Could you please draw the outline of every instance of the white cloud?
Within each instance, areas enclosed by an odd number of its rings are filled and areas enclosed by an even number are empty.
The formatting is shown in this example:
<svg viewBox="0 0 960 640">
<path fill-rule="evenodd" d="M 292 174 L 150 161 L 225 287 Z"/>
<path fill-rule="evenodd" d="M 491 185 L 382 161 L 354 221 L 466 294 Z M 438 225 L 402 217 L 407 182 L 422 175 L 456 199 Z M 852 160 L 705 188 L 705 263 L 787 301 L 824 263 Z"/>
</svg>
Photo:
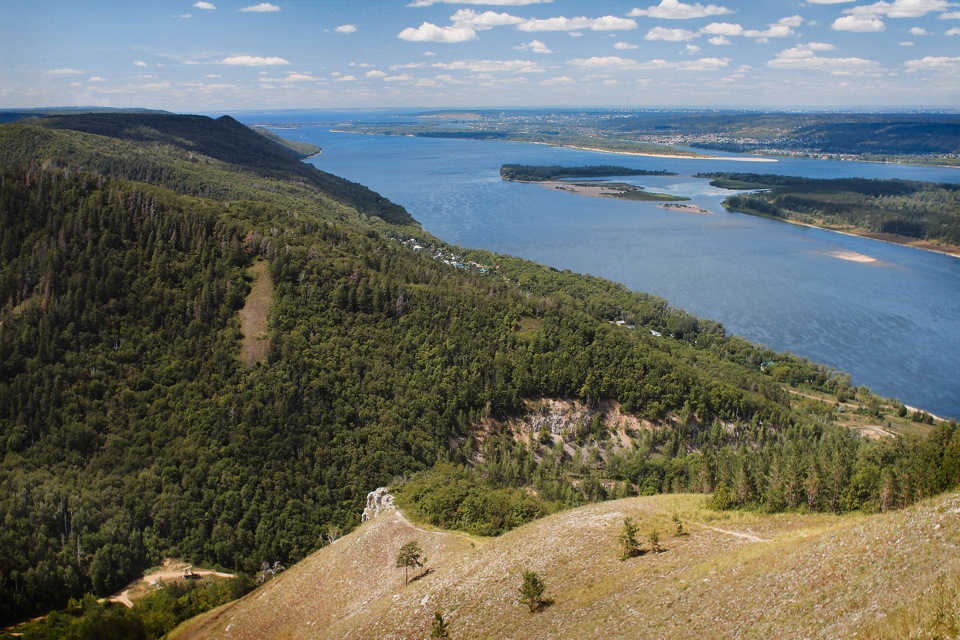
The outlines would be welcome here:
<svg viewBox="0 0 960 640">
<path fill-rule="evenodd" d="M 241 66 L 269 66 L 288 65 L 292 63 L 281 57 L 266 57 L 242 55 L 244 56 L 233 56 L 223 59 L 222 64 Z"/>
<path fill-rule="evenodd" d="M 600 31 L 629 30 L 637 28 L 637 23 L 633 20 L 609 16 L 593 19 L 584 17 L 568 18 L 560 16 L 555 18 L 527 20 L 517 25 L 517 29 L 528 32 L 549 31 L 566 31 L 589 30 Z"/>
<path fill-rule="evenodd" d="M 549 54 L 554 52 L 544 43 L 538 40 L 532 40 L 531 42 L 517 46 L 515 49 L 523 51 L 528 51 L 540 54 Z"/>
<path fill-rule="evenodd" d="M 200 9 L 207 10 L 215 10 L 216 6 L 213 3 L 204 1 L 203 0 L 194 3 L 193 7 Z"/>
<path fill-rule="evenodd" d="M 77 75 L 85 73 L 81 70 L 73 68 L 58 68 L 49 70 L 46 73 L 53 75 Z"/>
<path fill-rule="evenodd" d="M 577 82 L 574 78 L 566 76 L 561 76 L 544 80 L 539 83 L 540 86 L 548 87 L 551 86 L 569 86 L 574 84 Z"/>
<path fill-rule="evenodd" d="M 407 5 L 409 7 L 428 7 L 438 3 L 461 4 L 485 5 L 500 6 L 523 6 L 525 5 L 550 3 L 554 0 L 415 0 Z"/>
<path fill-rule="evenodd" d="M 581 68 L 599 70 L 603 69 L 612 71 L 623 70 L 670 70 L 693 71 L 708 71 L 728 67 L 730 58 L 703 58 L 696 60 L 672 62 L 661 59 L 656 59 L 645 62 L 641 62 L 616 56 L 605 56 L 571 60 L 570 64 Z"/>
<path fill-rule="evenodd" d="M 192 18 L 192 13 L 187 13 L 183 14 L 179 14 L 173 17 L 185 19 Z"/>
<path fill-rule="evenodd" d="M 522 60 L 496 61 L 498 60 L 477 60 L 475 61 L 457 61 L 446 63 L 435 63 L 430 65 L 430 67 L 448 70 L 463 71 L 470 71 L 479 73 L 500 72 L 535 73 L 543 72 L 545 70 L 536 63 L 530 61 Z"/>
<path fill-rule="evenodd" d="M 926 36 L 930 34 L 924 28 L 920 27 L 912 27 L 909 31 L 910 34 L 916 36 Z"/>
<path fill-rule="evenodd" d="M 148 65 L 147 63 L 143 61 L 138 60 L 133 62 L 134 65 L 140 67 L 147 67 Z"/>
<path fill-rule="evenodd" d="M 832 25 L 832 29 L 839 31 L 846 31 L 862 33 L 873 32 L 880 32 L 885 30 L 885 23 L 878 17 L 849 15 L 836 19 Z"/>
<path fill-rule="evenodd" d="M 419 28 L 408 28 L 397 34 L 400 39 L 412 42 L 429 42 L 452 43 L 460 43 L 478 39 L 475 30 L 469 28 L 441 27 L 425 21 Z"/>
<path fill-rule="evenodd" d="M 689 54 L 693 54 L 697 53 L 701 51 L 701 47 L 697 46 L 698 45 L 687 44 L 685 48 L 685 52 Z"/>
<path fill-rule="evenodd" d="M 277 12 L 282 11 L 280 7 L 267 2 L 263 2 L 255 5 L 253 5 L 239 9 L 240 12 Z"/>
<path fill-rule="evenodd" d="M 356 77 L 352 75 L 344 75 L 336 78 L 335 78 L 334 82 L 351 82 L 356 81 Z"/>
<path fill-rule="evenodd" d="M 845 75 L 853 73 L 874 72 L 879 70 L 879 64 L 875 61 L 856 57 L 842 58 L 834 58 L 822 57 L 817 54 L 818 51 L 833 50 L 835 46 L 824 43 L 810 43 L 799 45 L 776 54 L 775 58 L 767 63 L 768 67 L 780 69 L 796 69 L 820 71 Z"/>
<path fill-rule="evenodd" d="M 839 4 L 853 2 L 856 0 L 806 0 L 810 4 Z"/>
<path fill-rule="evenodd" d="M 931 12 L 938 11 L 945 11 L 953 5 L 947 0 L 895 0 L 891 2 L 882 1 L 869 5 L 859 6 L 844 11 L 844 13 L 860 16 L 875 16 L 882 15 L 892 18 L 912 18 L 921 17 Z"/>
<path fill-rule="evenodd" d="M 88 82 L 104 82 L 107 80 L 106 79 L 100 76 L 90 76 L 92 77 L 88 78 Z"/>
<path fill-rule="evenodd" d="M 661 0 L 660 4 L 646 9 L 633 9 L 627 16 L 634 17 L 647 17 L 665 19 L 687 19 L 732 13 L 731 9 L 711 4 L 705 6 L 699 3 L 691 4 L 686 4 L 677 0 Z"/>
<path fill-rule="evenodd" d="M 467 28 L 477 30 L 489 30 L 497 26 L 504 26 L 515 25 L 526 21 L 525 19 L 505 13 L 498 13 L 491 11 L 480 13 L 471 9 L 460 9 L 450 18 L 455 28 Z"/>
<path fill-rule="evenodd" d="M 742 26 L 738 24 L 728 23 L 712 23 L 700 29 L 701 34 L 713 35 L 734 36 L 740 36 L 745 32 Z"/>
<path fill-rule="evenodd" d="M 921 59 L 906 61 L 905 66 L 909 69 L 914 71 L 933 70 L 960 70 L 960 57 L 936 57 L 928 56 Z"/>
<path fill-rule="evenodd" d="M 762 39 L 788 37 L 794 34 L 793 28 L 803 25 L 804 19 L 796 15 L 783 18 L 777 22 L 769 25 L 766 30 L 747 30 L 742 34 L 746 37 Z"/>
<path fill-rule="evenodd" d="M 721 46 L 732 45 L 732 41 L 725 36 L 713 36 L 708 41 L 709 43 L 714 45 Z"/>
<path fill-rule="evenodd" d="M 937 19 L 960 19 L 960 11 L 951 12 L 943 13 Z"/>
<path fill-rule="evenodd" d="M 414 77 L 408 74 L 400 74 L 402 75 L 391 76 L 387 76 L 383 78 L 383 82 L 410 82 L 414 80 Z"/>
<path fill-rule="evenodd" d="M 950 36 L 955 36 L 960 35 L 960 28 L 955 27 L 948 30 L 945 35 Z"/>
<path fill-rule="evenodd" d="M 910 41 L 903 41 L 898 43 L 901 46 L 908 47 L 910 46 L 914 46 L 914 42 Z"/>
<path fill-rule="evenodd" d="M 378 70 L 373 70 L 366 72 L 365 77 L 372 78 L 383 78 L 387 76 L 385 72 Z"/>
<path fill-rule="evenodd" d="M 628 50 L 639 49 L 638 45 L 632 44 L 627 42 L 619 41 L 614 44 L 614 48 L 618 50 Z"/>
<path fill-rule="evenodd" d="M 299 82 L 318 81 L 318 78 L 312 76 L 308 74 L 294 73 L 290 73 L 282 80 L 285 82 Z"/>
<path fill-rule="evenodd" d="M 351 34 L 356 32 L 357 30 L 356 26 L 351 24 L 346 24 L 338 26 L 334 29 L 335 32 L 343 34 Z"/>
<path fill-rule="evenodd" d="M 684 41 L 693 39 L 699 36 L 696 33 L 688 30 L 680 29 L 669 29 L 661 27 L 655 27 L 648 32 L 645 37 L 646 40 L 655 41 L 659 40 L 666 41 Z"/>
</svg>

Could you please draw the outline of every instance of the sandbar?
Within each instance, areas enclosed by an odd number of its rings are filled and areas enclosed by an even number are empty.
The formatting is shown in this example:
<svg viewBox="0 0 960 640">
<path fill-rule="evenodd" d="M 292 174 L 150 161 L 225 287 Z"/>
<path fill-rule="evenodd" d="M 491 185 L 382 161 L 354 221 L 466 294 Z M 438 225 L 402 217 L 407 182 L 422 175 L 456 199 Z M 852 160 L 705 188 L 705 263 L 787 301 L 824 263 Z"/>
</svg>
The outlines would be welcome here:
<svg viewBox="0 0 960 640">
<path fill-rule="evenodd" d="M 656 205 L 660 208 L 679 211 L 687 213 L 706 215 L 714 215 L 714 212 L 702 208 L 696 205 L 681 203 L 664 203 Z"/>
</svg>

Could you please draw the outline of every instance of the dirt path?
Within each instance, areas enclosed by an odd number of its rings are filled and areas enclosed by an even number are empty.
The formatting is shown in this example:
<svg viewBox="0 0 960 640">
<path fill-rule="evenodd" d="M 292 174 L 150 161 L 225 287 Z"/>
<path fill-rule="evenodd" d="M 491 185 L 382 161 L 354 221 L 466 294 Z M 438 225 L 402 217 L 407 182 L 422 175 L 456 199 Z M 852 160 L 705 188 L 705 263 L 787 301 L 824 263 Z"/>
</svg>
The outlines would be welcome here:
<svg viewBox="0 0 960 640">
<path fill-rule="evenodd" d="M 723 529 L 695 521 L 691 521 L 692 524 L 712 530 L 716 532 L 745 539 L 752 542 L 771 542 L 771 540 L 747 533 L 739 532 Z"/>
<path fill-rule="evenodd" d="M 132 608 L 134 603 L 130 593 L 137 589 L 145 590 L 152 588 L 163 582 L 181 581 L 188 579 L 187 575 L 201 577 L 235 578 L 234 574 L 227 573 L 210 570 L 194 569 L 190 566 L 182 563 L 174 563 L 166 559 L 160 569 L 128 584 L 122 591 L 107 598 L 110 602 L 122 604 L 128 608 Z"/>
</svg>

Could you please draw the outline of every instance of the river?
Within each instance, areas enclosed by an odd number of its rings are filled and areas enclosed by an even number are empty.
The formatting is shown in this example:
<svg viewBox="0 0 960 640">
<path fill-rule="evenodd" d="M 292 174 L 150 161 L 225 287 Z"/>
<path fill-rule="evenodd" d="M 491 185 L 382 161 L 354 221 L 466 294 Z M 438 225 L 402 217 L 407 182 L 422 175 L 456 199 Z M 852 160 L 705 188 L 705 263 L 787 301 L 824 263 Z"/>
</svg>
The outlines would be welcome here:
<svg viewBox="0 0 960 640">
<path fill-rule="evenodd" d="M 363 184 L 402 205 L 431 233 L 453 244 L 516 255 L 558 268 L 598 275 L 665 298 L 674 306 L 723 323 L 728 331 L 778 350 L 786 350 L 850 373 L 855 383 L 944 417 L 960 415 L 960 259 L 932 252 L 724 211 L 719 202 L 729 193 L 691 175 L 702 171 L 737 171 L 818 177 L 899 178 L 960 183 L 960 169 L 801 159 L 779 159 L 775 162 L 677 159 L 623 155 L 519 143 L 374 136 L 335 132 L 336 124 L 348 119 L 376 120 L 382 113 L 287 112 L 231 114 L 248 125 L 267 122 L 292 126 L 275 130 L 283 136 L 323 146 L 323 153 L 308 161 L 321 169 Z M 673 212 L 646 203 L 584 197 L 527 184 L 503 182 L 498 169 L 504 163 L 544 165 L 616 164 L 636 168 L 679 172 L 679 177 L 615 178 L 657 191 L 685 195 L 715 216 Z"/>
</svg>

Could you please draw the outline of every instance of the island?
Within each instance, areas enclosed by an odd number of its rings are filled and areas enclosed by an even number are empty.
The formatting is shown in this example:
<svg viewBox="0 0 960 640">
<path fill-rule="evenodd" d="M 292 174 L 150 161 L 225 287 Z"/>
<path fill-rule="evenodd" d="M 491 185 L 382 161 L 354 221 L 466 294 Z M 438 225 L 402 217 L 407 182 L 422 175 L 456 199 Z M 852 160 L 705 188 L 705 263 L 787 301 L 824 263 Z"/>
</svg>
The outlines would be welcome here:
<svg viewBox="0 0 960 640">
<path fill-rule="evenodd" d="M 854 178 L 824 179 L 745 173 L 701 173 L 694 177 L 711 179 L 711 186 L 747 192 L 732 195 L 723 201 L 723 206 L 728 210 L 841 232 L 952 255 L 960 256 L 960 185 L 895 179 L 876 179 Z"/>
<path fill-rule="evenodd" d="M 665 171 L 655 171 L 608 165 L 596 165 L 577 167 L 524 165 L 507 164 L 502 166 L 500 172 L 502 179 L 509 181 L 532 183 L 548 188 L 591 197 L 610 197 L 635 201 L 680 202 L 690 200 L 686 197 L 646 191 L 643 187 L 621 182 L 611 182 L 604 180 L 595 180 L 574 182 L 565 179 L 572 178 L 584 178 L 604 176 L 675 176 L 679 174 Z"/>
</svg>

